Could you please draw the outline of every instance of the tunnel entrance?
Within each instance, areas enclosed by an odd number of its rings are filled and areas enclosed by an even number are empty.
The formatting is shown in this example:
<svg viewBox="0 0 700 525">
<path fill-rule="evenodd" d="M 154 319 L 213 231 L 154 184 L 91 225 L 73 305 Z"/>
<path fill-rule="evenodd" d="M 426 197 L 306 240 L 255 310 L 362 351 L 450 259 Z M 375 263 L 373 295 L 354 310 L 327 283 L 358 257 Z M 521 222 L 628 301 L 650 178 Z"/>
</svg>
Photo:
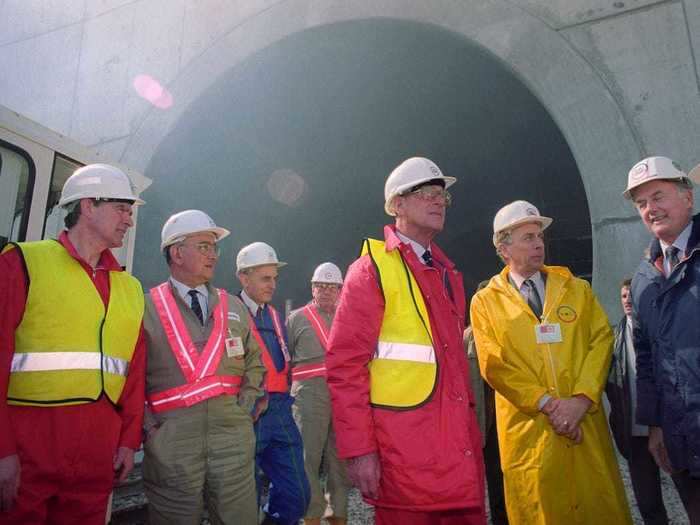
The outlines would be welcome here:
<svg viewBox="0 0 700 525">
<path fill-rule="evenodd" d="M 291 298 L 297 306 L 308 300 L 310 276 L 316 264 L 326 260 L 336 261 L 343 269 L 357 256 L 363 236 L 381 237 L 382 225 L 391 221 L 383 212 L 383 182 L 390 171 L 407 156 L 420 155 L 433 159 L 446 174 L 458 177 L 446 227 L 437 240 L 463 273 L 468 292 L 502 268 L 491 243 L 492 219 L 499 206 L 516 199 L 528 199 L 556 221 L 548 231 L 548 262 L 568 266 L 578 275 L 590 278 L 592 262 L 591 224 L 585 192 L 574 158 L 560 130 L 542 105 L 513 73 L 493 56 L 460 35 L 427 24 L 389 19 L 372 19 L 327 25 L 294 34 L 248 58 L 212 84 L 185 112 L 157 150 L 145 172 L 155 183 L 145 196 L 150 204 L 144 210 L 136 243 L 135 272 L 148 287 L 163 279 L 166 265 L 154 250 L 163 221 L 172 213 L 186 208 L 201 208 L 233 233 L 223 243 L 216 283 L 232 291 L 238 289 L 233 277 L 235 253 L 244 245 L 259 239 L 270 243 L 290 266 L 282 270 L 275 303 Z"/>
</svg>

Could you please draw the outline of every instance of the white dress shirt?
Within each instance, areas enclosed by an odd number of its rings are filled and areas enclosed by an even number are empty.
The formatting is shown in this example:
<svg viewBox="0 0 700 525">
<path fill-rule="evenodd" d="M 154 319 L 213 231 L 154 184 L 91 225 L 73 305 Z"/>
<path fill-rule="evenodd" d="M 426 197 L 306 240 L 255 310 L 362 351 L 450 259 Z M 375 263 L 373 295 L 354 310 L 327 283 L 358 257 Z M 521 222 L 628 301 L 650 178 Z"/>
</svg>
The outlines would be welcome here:
<svg viewBox="0 0 700 525">
<path fill-rule="evenodd" d="M 410 245 L 417 256 L 419 261 L 423 264 L 427 264 L 423 258 L 423 254 L 430 249 L 430 245 L 426 248 L 416 241 L 413 240 L 403 234 L 397 230 L 395 230 L 396 235 L 402 242 Z"/>
<path fill-rule="evenodd" d="M 544 309 L 545 297 L 545 283 L 540 271 L 537 272 L 529 277 L 524 277 L 511 270 L 509 273 L 510 277 L 518 290 L 526 301 L 528 299 L 526 290 L 523 289 L 523 283 L 529 279 L 533 282 L 538 293 L 543 307 Z"/>
<path fill-rule="evenodd" d="M 171 276 L 170 280 L 173 286 L 184 301 L 189 307 L 191 304 L 191 297 L 189 294 L 190 289 L 198 292 L 198 297 L 204 320 L 208 319 L 208 290 L 205 284 L 200 285 L 195 288 L 192 288 L 177 280 Z"/>
<path fill-rule="evenodd" d="M 243 289 L 241 292 L 241 297 L 244 303 L 250 311 L 253 317 L 257 316 L 258 310 L 262 305 L 258 305 Z"/>
</svg>

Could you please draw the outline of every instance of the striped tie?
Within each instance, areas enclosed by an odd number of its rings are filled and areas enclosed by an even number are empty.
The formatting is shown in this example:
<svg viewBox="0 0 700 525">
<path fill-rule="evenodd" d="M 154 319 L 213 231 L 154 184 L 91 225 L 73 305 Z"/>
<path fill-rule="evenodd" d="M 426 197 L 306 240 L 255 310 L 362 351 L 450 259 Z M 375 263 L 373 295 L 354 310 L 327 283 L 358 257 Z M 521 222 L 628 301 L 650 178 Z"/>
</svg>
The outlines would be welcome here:
<svg viewBox="0 0 700 525">
<path fill-rule="evenodd" d="M 526 293 L 527 300 L 528 304 L 534 313 L 538 318 L 542 316 L 543 308 L 541 300 L 538 292 L 536 287 L 534 283 L 531 279 L 524 280 L 523 286 Z"/>
<path fill-rule="evenodd" d="M 199 320 L 202 325 L 204 324 L 203 314 L 200 303 L 198 297 L 198 292 L 193 289 L 188 292 L 191 298 L 191 308 Z"/>
</svg>

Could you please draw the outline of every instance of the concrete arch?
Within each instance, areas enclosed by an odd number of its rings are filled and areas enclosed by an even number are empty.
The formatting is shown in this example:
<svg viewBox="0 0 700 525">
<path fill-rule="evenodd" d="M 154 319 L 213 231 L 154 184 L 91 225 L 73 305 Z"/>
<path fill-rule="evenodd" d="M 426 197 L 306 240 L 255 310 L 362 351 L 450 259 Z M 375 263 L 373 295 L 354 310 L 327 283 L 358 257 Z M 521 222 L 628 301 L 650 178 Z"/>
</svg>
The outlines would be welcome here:
<svg viewBox="0 0 700 525">
<path fill-rule="evenodd" d="M 600 248 L 617 242 L 624 232 L 619 223 L 610 219 L 619 217 L 622 204 L 620 197 L 621 178 L 631 161 L 641 156 L 639 147 L 622 111 L 597 73 L 557 31 L 519 7 L 502 0 L 479 5 L 441 0 L 428 3 L 417 0 L 358 0 L 350 4 L 334 0 L 284 0 L 271 6 L 234 28 L 196 59 L 169 87 L 176 104 L 166 112 L 150 110 L 125 150 L 123 161 L 145 172 L 157 148 L 192 103 L 223 74 L 253 54 L 292 34 L 328 24 L 372 18 L 389 18 L 431 24 L 460 35 L 480 46 L 507 66 L 544 105 L 566 138 L 579 168 L 587 196 L 593 229 L 594 283 L 605 295 L 610 288 L 609 281 L 618 278 L 610 269 L 618 266 L 619 255 Z M 613 291 L 611 299 L 602 301 L 612 306 Z M 631 215 L 631 209 L 621 215 Z"/>
</svg>

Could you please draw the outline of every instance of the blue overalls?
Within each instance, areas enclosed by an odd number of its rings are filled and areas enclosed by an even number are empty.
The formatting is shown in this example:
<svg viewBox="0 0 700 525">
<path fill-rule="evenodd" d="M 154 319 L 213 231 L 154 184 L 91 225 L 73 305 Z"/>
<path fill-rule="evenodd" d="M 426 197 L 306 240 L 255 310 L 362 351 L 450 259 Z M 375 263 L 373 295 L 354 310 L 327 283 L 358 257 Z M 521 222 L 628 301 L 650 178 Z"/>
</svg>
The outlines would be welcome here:
<svg viewBox="0 0 700 525">
<path fill-rule="evenodd" d="M 310 488 L 304 469 L 302 438 L 292 416 L 291 407 L 294 400 L 287 387 L 287 392 L 268 392 L 268 406 L 265 412 L 261 414 L 254 426 L 256 437 L 256 475 L 259 498 L 262 484 L 262 472 L 270 482 L 269 499 L 263 509 L 271 520 L 280 525 L 296 525 L 303 517 L 310 500 Z M 280 345 L 269 309 L 267 306 L 258 309 L 254 322 L 277 371 L 281 372 L 285 366 L 285 357 Z M 280 323 L 285 343 L 287 338 L 284 323 Z"/>
</svg>

